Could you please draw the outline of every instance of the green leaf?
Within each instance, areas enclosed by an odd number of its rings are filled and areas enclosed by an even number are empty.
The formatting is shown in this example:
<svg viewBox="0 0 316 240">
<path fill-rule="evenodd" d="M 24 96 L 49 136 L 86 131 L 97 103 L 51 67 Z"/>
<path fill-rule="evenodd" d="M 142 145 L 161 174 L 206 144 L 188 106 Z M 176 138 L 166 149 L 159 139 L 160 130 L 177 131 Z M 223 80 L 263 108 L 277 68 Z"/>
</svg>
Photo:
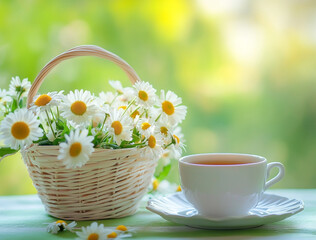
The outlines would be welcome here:
<svg viewBox="0 0 316 240">
<path fill-rule="evenodd" d="M 163 180 L 167 177 L 169 173 L 171 168 L 171 164 L 167 164 L 169 165 L 164 166 L 161 172 L 160 173 L 155 175 L 156 178 L 159 182 Z"/>
<path fill-rule="evenodd" d="M 54 144 L 50 141 L 46 139 L 47 140 L 42 140 L 38 142 L 38 145 L 52 145 Z"/>
<path fill-rule="evenodd" d="M 0 157 L 2 157 L 9 154 L 13 154 L 17 152 L 18 152 L 18 150 L 12 149 L 8 147 L 3 147 L 5 148 L 0 148 Z"/>
<path fill-rule="evenodd" d="M 18 104 L 16 99 L 13 99 L 11 107 L 11 112 L 13 112 L 17 109 L 18 105 Z"/>
</svg>

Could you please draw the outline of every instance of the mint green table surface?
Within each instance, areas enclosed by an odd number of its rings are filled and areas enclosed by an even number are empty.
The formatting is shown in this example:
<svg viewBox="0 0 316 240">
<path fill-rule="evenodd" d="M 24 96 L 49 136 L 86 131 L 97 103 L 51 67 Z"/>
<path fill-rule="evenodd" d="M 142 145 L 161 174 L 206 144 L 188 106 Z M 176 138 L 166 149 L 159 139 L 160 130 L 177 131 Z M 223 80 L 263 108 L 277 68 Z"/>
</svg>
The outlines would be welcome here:
<svg viewBox="0 0 316 240">
<path fill-rule="evenodd" d="M 97 223 L 102 223 L 107 227 L 115 227 L 122 224 L 128 227 L 133 227 L 136 231 L 133 235 L 132 239 L 218 239 L 222 240 L 233 239 L 294 239 L 298 240 L 303 239 L 316 239 L 316 190 L 297 190 L 289 189 L 287 190 L 271 190 L 270 193 L 279 194 L 285 196 L 303 200 L 305 204 L 305 209 L 296 215 L 282 221 L 255 228 L 244 230 L 204 230 L 192 228 L 169 222 L 157 215 L 145 209 L 145 201 L 142 202 L 142 206 L 136 214 L 132 216 L 119 219 L 101 220 Z M 46 223 L 50 223 L 56 221 L 56 219 L 47 215 L 42 204 L 36 195 L 27 195 L 23 196 L 0 196 L 0 240 L 24 240 L 28 239 L 37 240 L 58 240 L 75 239 L 76 234 L 69 232 L 63 232 L 56 235 L 50 234 L 46 232 Z M 84 227 L 92 222 L 82 221 L 77 224 Z"/>
</svg>

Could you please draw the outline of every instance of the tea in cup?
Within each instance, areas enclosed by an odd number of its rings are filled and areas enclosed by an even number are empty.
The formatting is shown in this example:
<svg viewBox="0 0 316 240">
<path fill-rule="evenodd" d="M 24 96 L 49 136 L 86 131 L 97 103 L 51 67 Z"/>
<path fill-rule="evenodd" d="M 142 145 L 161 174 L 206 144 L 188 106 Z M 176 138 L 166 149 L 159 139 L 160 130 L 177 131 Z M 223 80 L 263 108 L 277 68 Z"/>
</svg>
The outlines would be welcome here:
<svg viewBox="0 0 316 240">
<path fill-rule="evenodd" d="M 182 157 L 179 161 L 179 167 L 181 183 L 181 187 L 185 197 L 198 211 L 202 215 L 215 218 L 221 218 L 247 215 L 250 209 L 254 208 L 258 203 L 265 190 L 283 178 L 284 174 L 284 166 L 278 162 L 267 163 L 267 160 L 263 157 L 255 155 L 243 154 L 221 153 L 210 153 L 208 154 L 199 154 Z M 270 171 L 274 166 L 279 169 L 277 176 L 267 181 Z"/>
</svg>

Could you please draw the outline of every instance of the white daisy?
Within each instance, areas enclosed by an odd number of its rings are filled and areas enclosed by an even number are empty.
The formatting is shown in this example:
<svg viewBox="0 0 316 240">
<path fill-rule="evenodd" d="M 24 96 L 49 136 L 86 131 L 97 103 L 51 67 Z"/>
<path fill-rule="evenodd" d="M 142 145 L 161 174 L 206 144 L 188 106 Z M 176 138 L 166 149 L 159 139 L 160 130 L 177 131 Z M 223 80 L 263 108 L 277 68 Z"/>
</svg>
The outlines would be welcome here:
<svg viewBox="0 0 316 240">
<path fill-rule="evenodd" d="M 68 168 L 74 168 L 81 167 L 86 164 L 89 159 L 89 157 L 92 153 L 94 151 L 93 144 L 92 142 L 93 138 L 92 136 L 88 136 L 88 130 L 86 129 L 81 130 L 79 129 L 74 130 L 76 131 L 71 131 L 69 136 L 65 134 L 66 142 L 60 143 L 59 145 L 60 147 L 59 152 L 58 159 L 63 161 L 64 165 Z"/>
<path fill-rule="evenodd" d="M 110 105 L 112 104 L 117 96 L 118 95 L 116 95 L 112 92 L 101 92 L 99 95 L 99 100 L 101 104 L 101 106 L 106 105 L 104 104 Z"/>
<path fill-rule="evenodd" d="M 94 98 L 89 91 L 77 90 L 74 92 L 71 91 L 68 95 L 64 97 L 64 102 L 62 103 L 61 114 L 62 116 L 71 122 L 76 126 L 81 125 L 89 124 L 94 115 L 96 115 L 99 111 L 97 110 L 100 110 L 97 105 Z"/>
<path fill-rule="evenodd" d="M 49 233 L 58 234 L 56 233 L 61 232 L 67 230 L 72 232 L 74 231 L 74 227 L 78 224 L 74 221 L 69 224 L 62 220 L 58 220 L 58 221 L 51 223 L 47 226 L 47 230 Z"/>
<path fill-rule="evenodd" d="M 139 134 L 146 136 L 144 137 L 149 137 L 149 135 L 150 135 L 152 131 L 155 127 L 154 123 L 152 119 L 142 118 L 137 122 L 137 130 L 141 133 Z"/>
<path fill-rule="evenodd" d="M 132 233 L 136 232 L 135 228 L 131 228 L 129 226 L 128 228 L 124 225 L 120 225 L 115 228 L 116 229 L 112 228 L 108 228 L 109 232 L 107 235 L 107 239 L 111 239 L 115 238 L 116 239 L 120 239 L 129 237 L 133 237 L 132 236 L 131 232 Z"/>
<path fill-rule="evenodd" d="M 170 164 L 172 156 L 171 158 L 171 151 L 168 149 L 164 149 L 161 157 L 160 160 L 162 164 L 162 166 L 165 166 Z"/>
<path fill-rule="evenodd" d="M 175 128 L 171 134 L 173 139 L 173 144 L 169 147 L 171 151 L 171 154 L 170 154 L 173 158 L 178 159 L 181 157 L 182 153 L 182 152 L 185 148 L 185 144 L 183 143 L 185 142 L 181 127 L 180 128 L 179 126 Z"/>
<path fill-rule="evenodd" d="M 119 94 L 123 94 L 124 90 L 122 85 L 120 81 L 109 80 L 109 82 L 110 86 L 114 88 Z"/>
<path fill-rule="evenodd" d="M 1 137 L 4 141 L 6 145 L 11 147 L 13 149 L 18 149 L 21 147 L 28 146 L 38 139 L 43 136 L 42 130 L 39 126 L 40 122 L 34 114 L 26 109 L 17 109 L 16 111 L 7 115 L 2 121 L 0 125 L 0 129 Z"/>
<path fill-rule="evenodd" d="M 30 108 L 31 110 L 40 111 L 50 110 L 52 106 L 58 106 L 60 103 L 63 97 L 62 92 L 64 91 L 59 91 L 61 92 L 50 92 L 46 94 L 44 94 L 38 95 L 33 98 L 33 101 Z"/>
<path fill-rule="evenodd" d="M 181 191 L 181 189 L 179 189 L 179 185 L 170 182 L 166 180 L 162 180 L 161 182 L 156 179 L 157 178 L 152 178 L 152 183 L 149 187 L 149 191 L 155 192 L 161 194 L 167 194 L 174 193 L 178 191 Z"/>
<path fill-rule="evenodd" d="M 103 240 L 107 239 L 107 234 L 103 224 L 98 225 L 98 223 L 97 222 L 93 222 L 90 226 L 84 227 L 82 227 L 82 231 L 80 232 L 76 232 L 76 233 L 78 236 L 77 240 Z"/>
<path fill-rule="evenodd" d="M 128 87 L 124 88 L 123 87 L 120 81 L 116 81 L 110 80 L 109 83 L 116 91 L 119 94 L 118 99 L 119 101 L 127 103 L 133 99 L 134 92 L 133 88 Z"/>
<path fill-rule="evenodd" d="M 155 93 L 156 91 L 152 86 L 152 85 L 147 82 L 139 81 L 138 81 L 133 85 L 136 91 L 136 103 L 147 108 L 152 107 L 155 103 L 157 98 Z"/>
<path fill-rule="evenodd" d="M 146 141 L 147 145 L 143 148 L 143 154 L 145 157 L 158 159 L 160 158 L 163 151 L 163 147 L 162 149 L 163 143 L 162 138 L 160 133 L 155 132 L 153 128 L 150 133 L 149 133 Z"/>
<path fill-rule="evenodd" d="M 134 97 L 134 89 L 130 87 L 126 87 L 124 88 L 123 89 L 123 94 L 119 95 L 118 98 L 119 101 L 126 103 L 130 102 Z"/>
<path fill-rule="evenodd" d="M 128 108 L 127 113 L 134 121 L 134 122 L 138 122 L 137 121 L 142 114 L 144 110 L 141 108 L 135 105 L 132 105 Z"/>
<path fill-rule="evenodd" d="M 28 80 L 27 78 L 26 78 L 21 81 L 19 77 L 17 76 L 14 78 L 13 76 L 9 86 L 9 91 L 12 96 L 18 96 L 23 97 L 27 95 L 31 86 L 31 84 Z"/>
<path fill-rule="evenodd" d="M 135 120 L 137 116 L 140 116 L 142 114 L 143 110 L 139 107 L 134 104 L 130 104 L 123 102 L 116 102 L 113 106 L 113 108 L 115 108 L 124 112 L 126 109 L 126 113 L 125 114 L 129 116 L 133 119 Z"/>
<path fill-rule="evenodd" d="M 159 119 L 156 123 L 156 127 L 157 131 L 161 133 L 164 144 L 164 145 L 168 145 L 172 142 L 173 138 L 172 137 L 172 133 L 174 129 L 174 126 L 170 125 L 168 119 L 164 118 L 159 118 Z"/>
<path fill-rule="evenodd" d="M 157 187 L 157 192 L 161 193 L 162 194 L 166 194 L 173 193 L 177 191 L 178 185 L 174 183 L 172 183 L 166 180 L 162 180 L 159 184 L 158 189 Z"/>
<path fill-rule="evenodd" d="M 117 231 L 124 233 L 135 232 L 135 230 L 136 229 L 128 228 L 124 225 L 118 225 L 116 228 Z"/>
<path fill-rule="evenodd" d="M 12 98 L 8 95 L 9 93 L 4 89 L 0 89 L 0 104 L 3 105 L 7 105 L 5 104 L 12 101 Z"/>
<path fill-rule="evenodd" d="M 121 239 L 125 238 L 132 237 L 132 233 L 131 235 L 130 232 L 128 232 L 117 230 L 113 230 L 115 231 L 108 232 L 107 235 L 107 239 Z M 123 226 L 122 224 L 121 226 Z"/>
<path fill-rule="evenodd" d="M 182 103 L 182 99 L 179 97 L 174 93 L 170 91 L 168 91 L 166 95 L 162 89 L 161 93 L 161 97 L 160 99 L 162 115 L 160 116 L 164 119 L 166 119 L 171 123 L 169 124 L 174 125 L 180 123 L 185 118 L 187 110 L 187 107 L 183 105 L 179 105 Z"/>
<path fill-rule="evenodd" d="M 184 136 L 182 132 L 182 128 L 178 126 L 172 131 L 172 136 L 175 142 L 175 145 L 180 148 L 184 149 L 185 147 L 185 143 L 184 145 L 185 141 Z"/>
<path fill-rule="evenodd" d="M 111 113 L 110 111 L 109 121 L 107 121 L 108 130 L 110 135 L 111 135 L 118 146 L 120 146 L 122 141 L 124 140 L 129 142 L 132 138 L 132 131 L 133 127 L 132 123 L 132 119 L 126 115 L 123 115 L 123 110 L 118 110 L 114 109 Z"/>
<path fill-rule="evenodd" d="M 112 109 L 123 110 L 124 112 L 127 108 L 128 104 L 127 103 L 119 102 L 121 101 L 116 101 L 114 104 L 113 102 Z"/>
</svg>

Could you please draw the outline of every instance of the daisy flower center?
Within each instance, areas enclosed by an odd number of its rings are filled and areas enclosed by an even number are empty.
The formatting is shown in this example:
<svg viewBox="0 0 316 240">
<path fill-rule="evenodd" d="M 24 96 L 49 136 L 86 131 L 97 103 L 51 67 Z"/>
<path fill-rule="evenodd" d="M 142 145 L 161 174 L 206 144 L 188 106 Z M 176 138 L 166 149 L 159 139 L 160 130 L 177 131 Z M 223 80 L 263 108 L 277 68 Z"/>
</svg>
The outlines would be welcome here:
<svg viewBox="0 0 316 240">
<path fill-rule="evenodd" d="M 54 223 L 58 224 L 58 223 L 67 225 L 67 223 L 66 222 L 62 220 L 59 220 Z"/>
<path fill-rule="evenodd" d="M 176 140 L 177 144 L 181 143 L 180 142 L 180 140 L 178 136 L 174 135 L 173 136 Z"/>
<path fill-rule="evenodd" d="M 28 137 L 30 133 L 30 129 L 27 123 L 23 122 L 24 121 L 19 121 L 14 123 L 11 128 L 11 133 L 15 139 L 22 140 Z"/>
<path fill-rule="evenodd" d="M 134 111 L 131 115 L 131 116 L 134 120 L 136 116 L 141 114 L 139 112 L 137 109 L 136 111 Z"/>
<path fill-rule="evenodd" d="M 181 186 L 179 184 L 176 191 L 178 192 L 182 191 Z"/>
<path fill-rule="evenodd" d="M 144 122 L 144 124 L 143 122 L 141 126 L 142 130 L 147 130 L 151 125 L 147 122 Z"/>
<path fill-rule="evenodd" d="M 116 238 L 117 237 L 117 233 L 115 232 L 113 232 L 109 234 L 106 236 L 109 238 Z"/>
<path fill-rule="evenodd" d="M 88 239 L 86 240 L 98 240 L 99 238 L 99 234 L 95 233 L 91 233 L 88 237 Z"/>
<path fill-rule="evenodd" d="M 116 229 L 122 231 L 127 231 L 127 227 L 123 225 L 119 225 L 119 227 L 118 225 Z"/>
<path fill-rule="evenodd" d="M 112 121 L 111 127 L 114 129 L 115 135 L 118 135 L 122 133 L 123 129 L 123 127 L 121 123 L 119 122 L 121 121 L 114 121 L 113 123 Z"/>
<path fill-rule="evenodd" d="M 171 102 L 167 101 L 165 101 L 162 103 L 162 107 L 163 111 L 164 112 L 168 115 L 172 115 L 173 114 L 175 110 L 174 106 Z"/>
<path fill-rule="evenodd" d="M 34 104 L 37 106 L 46 106 L 52 99 L 49 95 L 45 94 L 41 95 L 36 99 L 36 100 Z"/>
<path fill-rule="evenodd" d="M 138 92 L 138 95 L 141 100 L 146 101 L 148 100 L 148 94 L 146 92 L 141 90 L 141 91 Z"/>
<path fill-rule="evenodd" d="M 155 179 L 152 184 L 153 188 L 153 190 L 157 190 L 159 185 L 159 181 L 156 179 Z"/>
<path fill-rule="evenodd" d="M 152 134 L 148 139 L 148 146 L 152 148 L 155 148 L 156 144 L 156 139 Z"/>
<path fill-rule="evenodd" d="M 71 157 L 76 157 L 80 154 L 82 150 L 82 146 L 81 143 L 77 142 L 74 143 L 70 146 L 69 153 Z"/>
<path fill-rule="evenodd" d="M 168 131 L 169 130 L 165 127 L 161 127 L 160 130 L 161 133 L 165 135 L 167 135 Z"/>
<path fill-rule="evenodd" d="M 121 109 L 126 110 L 127 106 L 122 106 L 118 107 L 118 109 Z"/>
<path fill-rule="evenodd" d="M 86 104 L 82 101 L 74 101 L 76 102 L 72 103 L 71 108 L 72 113 L 74 113 L 76 115 L 82 115 L 86 112 L 87 108 Z"/>
<path fill-rule="evenodd" d="M 164 152 L 162 156 L 163 158 L 167 158 L 169 155 L 169 151 L 165 151 L 167 152 Z"/>
</svg>

